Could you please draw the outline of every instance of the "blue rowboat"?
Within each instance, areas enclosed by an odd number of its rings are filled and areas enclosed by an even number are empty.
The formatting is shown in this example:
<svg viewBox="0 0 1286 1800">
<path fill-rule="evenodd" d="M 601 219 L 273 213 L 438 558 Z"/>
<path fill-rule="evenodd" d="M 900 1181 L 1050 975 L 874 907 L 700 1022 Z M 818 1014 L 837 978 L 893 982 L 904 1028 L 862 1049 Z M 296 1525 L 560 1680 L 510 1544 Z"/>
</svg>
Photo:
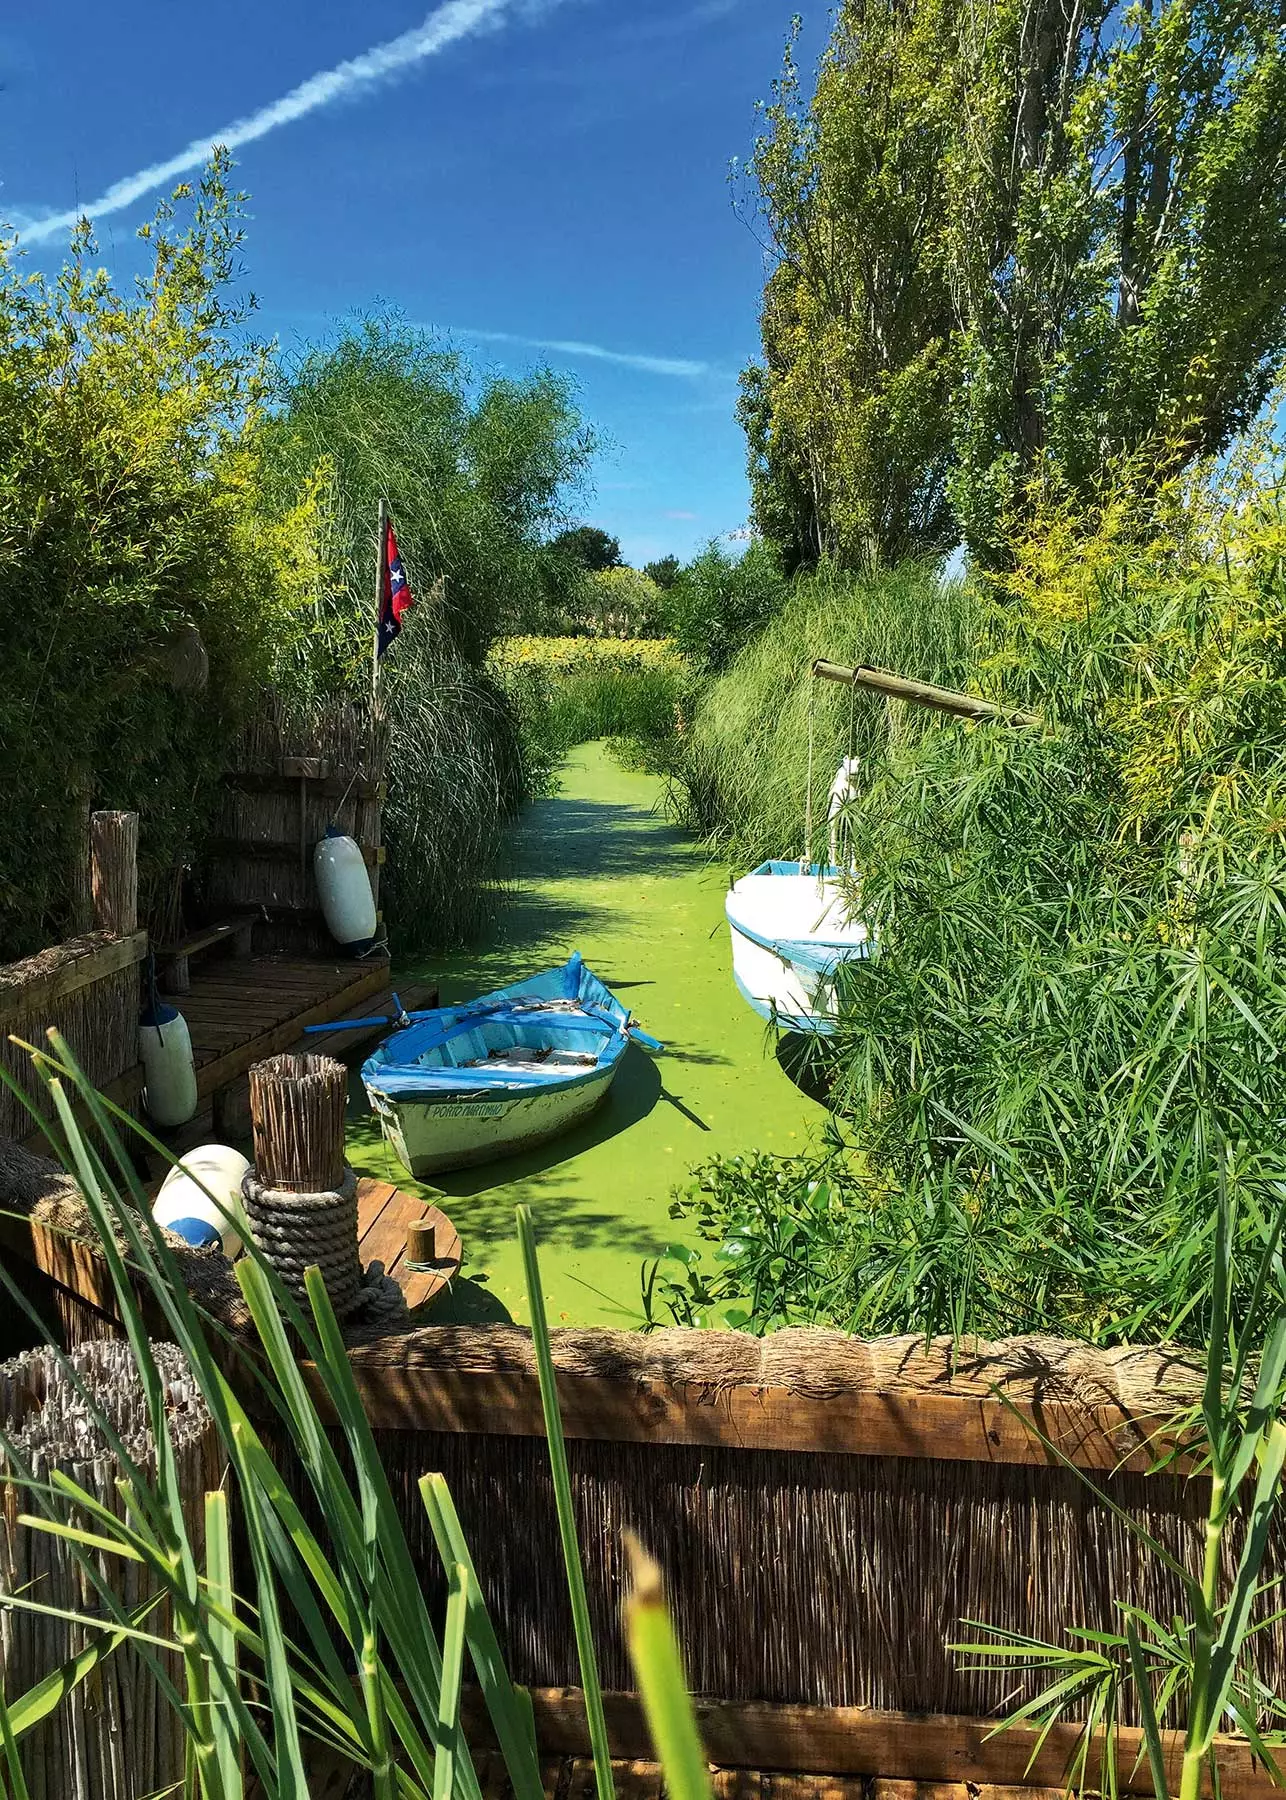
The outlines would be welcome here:
<svg viewBox="0 0 1286 1800">
<path fill-rule="evenodd" d="M 417 1178 L 513 1154 L 552 1139 L 582 1119 L 604 1100 L 631 1040 L 657 1050 L 662 1046 L 638 1029 L 627 1009 L 584 964 L 578 952 L 567 963 L 475 1000 L 409 1015 L 362 1065 L 362 1080 L 371 1105 L 399 1159 Z"/>
<path fill-rule="evenodd" d="M 803 867 L 798 862 L 768 861 L 735 882 L 726 896 L 725 912 L 730 926 L 734 983 L 754 1010 L 783 1030 L 825 1035 L 835 1030 L 835 975 L 841 964 L 867 958 L 875 947 L 867 925 L 850 915 L 852 883 L 834 865 Z"/>
</svg>

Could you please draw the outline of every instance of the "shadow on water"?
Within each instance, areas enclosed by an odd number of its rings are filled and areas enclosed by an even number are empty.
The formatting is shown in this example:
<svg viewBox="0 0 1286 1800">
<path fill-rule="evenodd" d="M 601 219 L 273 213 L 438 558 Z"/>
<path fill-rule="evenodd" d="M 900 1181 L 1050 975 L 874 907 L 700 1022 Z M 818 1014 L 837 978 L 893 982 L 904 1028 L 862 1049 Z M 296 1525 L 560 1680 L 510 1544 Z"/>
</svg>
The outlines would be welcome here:
<svg viewBox="0 0 1286 1800">
<path fill-rule="evenodd" d="M 625 877 L 681 873 L 702 863 L 688 840 L 675 830 L 658 827 L 653 816 L 631 805 L 565 797 L 539 802 L 526 817 L 515 841 L 515 866 L 528 876 L 577 876 L 589 881 L 608 881 Z"/>
<path fill-rule="evenodd" d="M 777 1063 L 789 1080 L 808 1098 L 823 1106 L 829 1106 L 832 1083 L 829 1067 L 822 1047 L 823 1039 L 800 1031 L 780 1034 L 775 1051 Z"/>
<path fill-rule="evenodd" d="M 513 1156 L 469 1168 L 441 1172 L 433 1178 L 433 1185 L 450 1196 L 473 1198 L 495 1188 L 528 1182 L 629 1129 L 652 1111 L 662 1093 L 661 1075 L 651 1057 L 631 1043 L 605 1101 L 578 1126 L 543 1145 Z M 513 1202 L 506 1201 L 511 1219 Z"/>
</svg>

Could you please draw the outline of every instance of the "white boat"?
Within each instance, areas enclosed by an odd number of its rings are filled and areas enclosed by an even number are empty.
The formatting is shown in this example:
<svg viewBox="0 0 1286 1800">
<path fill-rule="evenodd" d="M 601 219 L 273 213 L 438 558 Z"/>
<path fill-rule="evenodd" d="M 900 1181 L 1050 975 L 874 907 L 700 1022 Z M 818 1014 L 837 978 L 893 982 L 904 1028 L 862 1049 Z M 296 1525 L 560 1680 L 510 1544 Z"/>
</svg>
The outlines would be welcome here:
<svg viewBox="0 0 1286 1800">
<path fill-rule="evenodd" d="M 363 1065 L 362 1079 L 370 1104 L 399 1160 L 417 1178 L 510 1155 L 553 1139 L 592 1112 L 605 1098 L 631 1040 L 659 1049 L 633 1022 L 627 1009 L 574 953 L 567 964 L 468 1003 L 416 1013 L 386 1039 Z"/>
<path fill-rule="evenodd" d="M 833 1031 L 836 1013 L 835 976 L 839 965 L 868 957 L 875 946 L 865 923 L 851 916 L 852 879 L 845 883 L 837 866 L 770 860 L 734 882 L 724 903 L 730 929 L 734 980 L 743 997 L 761 1015 L 784 1030 L 826 1035 Z"/>
</svg>

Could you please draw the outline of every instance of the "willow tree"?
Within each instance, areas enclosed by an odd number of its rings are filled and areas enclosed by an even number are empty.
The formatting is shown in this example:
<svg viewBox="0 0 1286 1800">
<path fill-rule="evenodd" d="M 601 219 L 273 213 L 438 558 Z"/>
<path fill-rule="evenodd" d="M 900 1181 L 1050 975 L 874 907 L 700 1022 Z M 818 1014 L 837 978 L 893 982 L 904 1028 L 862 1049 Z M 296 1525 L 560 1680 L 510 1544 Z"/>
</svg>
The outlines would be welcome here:
<svg viewBox="0 0 1286 1800">
<path fill-rule="evenodd" d="M 783 513 L 800 548 L 858 562 L 932 546 L 954 535 L 946 497 L 971 548 L 986 560 L 1003 560 L 1035 474 L 1081 498 L 1097 495 L 1108 472 L 1128 463 L 1134 484 L 1221 449 L 1263 404 L 1286 339 L 1286 64 L 1280 0 L 1145 0 L 1127 8 L 1088 0 L 845 0 L 810 103 L 802 104 L 790 55 L 754 159 L 756 190 L 780 258 L 765 289 L 763 370 L 750 377 L 745 407 L 762 528 L 780 530 Z"/>
</svg>

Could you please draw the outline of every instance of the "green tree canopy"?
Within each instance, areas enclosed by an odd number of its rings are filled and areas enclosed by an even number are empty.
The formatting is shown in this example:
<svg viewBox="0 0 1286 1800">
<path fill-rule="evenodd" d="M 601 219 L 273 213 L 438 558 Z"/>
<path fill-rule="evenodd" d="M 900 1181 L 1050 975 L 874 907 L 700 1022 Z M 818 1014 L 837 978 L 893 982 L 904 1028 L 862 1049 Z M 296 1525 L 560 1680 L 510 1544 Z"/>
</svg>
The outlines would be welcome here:
<svg viewBox="0 0 1286 1800">
<path fill-rule="evenodd" d="M 562 532 L 552 540 L 550 548 L 554 555 L 584 572 L 591 573 L 623 566 L 619 540 L 598 526 L 583 524 Z"/>
<path fill-rule="evenodd" d="M 764 292 L 762 368 L 748 373 L 742 393 L 758 524 L 800 559 L 828 553 L 854 566 L 948 543 L 958 528 L 981 558 L 1002 562 L 1035 474 L 1084 497 L 1127 462 L 1134 482 L 1157 482 L 1184 462 L 1220 451 L 1262 406 L 1286 340 L 1286 56 L 1279 0 L 1142 0 L 1123 9 L 1103 0 L 1073 9 L 1060 0 L 844 0 L 813 96 L 805 105 L 790 55 L 753 160 L 757 197 L 780 258 Z"/>
</svg>

